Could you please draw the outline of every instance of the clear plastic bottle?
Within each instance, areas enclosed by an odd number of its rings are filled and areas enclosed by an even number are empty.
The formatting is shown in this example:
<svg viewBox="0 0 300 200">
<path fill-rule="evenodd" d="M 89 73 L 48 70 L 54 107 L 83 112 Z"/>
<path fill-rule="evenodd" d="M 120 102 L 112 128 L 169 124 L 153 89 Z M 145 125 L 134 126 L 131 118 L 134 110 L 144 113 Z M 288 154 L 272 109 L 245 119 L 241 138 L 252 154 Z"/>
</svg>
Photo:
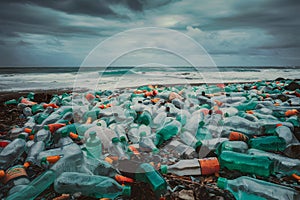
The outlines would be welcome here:
<svg viewBox="0 0 300 200">
<path fill-rule="evenodd" d="M 26 117 L 31 116 L 32 116 L 32 111 L 30 107 L 26 107 L 23 109 L 23 113 Z"/>
<path fill-rule="evenodd" d="M 17 160 L 19 159 L 26 149 L 26 142 L 25 140 L 26 136 L 25 134 L 21 134 L 18 138 L 14 140 L 10 143 L 1 151 L 0 156 L 0 169 L 6 169 L 10 166 Z"/>
<path fill-rule="evenodd" d="M 248 144 L 243 141 L 224 141 L 224 142 L 220 144 L 216 150 L 216 154 L 219 155 L 224 151 L 231 151 L 243 153 L 246 153 L 248 149 Z"/>
<path fill-rule="evenodd" d="M 222 189 L 229 190 L 234 196 L 238 200 L 242 200 L 246 199 L 249 200 L 261 200 L 265 199 L 280 200 L 286 199 L 295 200 L 300 199 L 299 192 L 291 188 L 284 186 L 256 179 L 245 176 L 240 177 L 233 180 L 229 180 L 225 178 L 220 177 L 217 183 L 218 187 Z"/>
<path fill-rule="evenodd" d="M 45 129 L 42 129 L 40 130 L 35 134 L 34 139 L 35 142 L 42 141 L 45 143 L 46 147 L 49 147 L 53 142 L 53 140 L 52 135 L 50 131 Z"/>
<path fill-rule="evenodd" d="M 59 193 L 67 193 L 71 194 L 79 192 L 83 195 L 91 197 L 100 198 L 107 198 L 114 199 L 122 195 L 126 196 L 130 196 L 131 190 L 129 186 L 125 186 L 123 187 L 116 182 L 116 181 L 111 178 L 102 176 L 82 174 L 82 173 L 69 172 L 65 172 L 55 180 L 54 187 L 55 191 Z"/>
<path fill-rule="evenodd" d="M 147 152 L 158 153 L 159 151 L 155 144 L 154 143 L 151 137 L 145 132 L 140 132 L 140 135 L 139 146 L 142 151 Z"/>
<path fill-rule="evenodd" d="M 160 112 L 160 114 L 159 112 L 153 120 L 151 124 L 150 123 L 151 128 L 158 129 L 162 127 L 164 123 L 167 116 L 167 113 L 165 112 Z"/>
<path fill-rule="evenodd" d="M 112 139 L 110 144 L 109 151 L 110 155 L 118 157 L 119 160 L 126 159 L 128 159 L 128 156 L 124 151 L 121 144 L 120 145 L 120 141 L 119 138 L 115 137 L 113 138 Z"/>
<path fill-rule="evenodd" d="M 38 165 L 37 161 L 37 157 L 39 153 L 45 150 L 45 143 L 42 141 L 37 141 L 39 142 L 35 142 L 30 148 L 27 155 L 27 158 L 26 158 L 24 166 L 34 165 Z"/>
<path fill-rule="evenodd" d="M 180 133 L 180 137 L 181 141 L 187 145 L 191 146 L 192 147 L 197 151 L 201 147 L 202 143 L 199 139 L 198 141 L 195 136 L 189 132 L 188 131 L 184 131 Z"/>
<path fill-rule="evenodd" d="M 179 141 L 173 139 L 172 141 L 171 141 L 162 148 L 162 152 L 163 151 L 167 154 L 171 154 L 176 158 L 186 159 L 190 159 L 197 158 L 198 156 L 198 155 L 195 150 L 195 149 Z"/>
<path fill-rule="evenodd" d="M 250 121 L 241 117 L 237 116 L 232 116 L 234 117 L 228 117 L 224 119 L 224 126 L 226 126 L 230 127 L 235 130 L 243 133 L 247 135 L 247 136 L 260 135 L 262 134 L 261 128 L 259 123 Z"/>
<path fill-rule="evenodd" d="M 59 176 L 61 173 L 66 172 L 80 172 L 89 174 L 93 174 L 87 169 L 84 158 L 84 155 L 80 147 L 80 146 L 73 142 L 65 145 L 59 148 L 53 149 L 47 151 L 41 152 L 38 156 L 38 162 L 42 162 L 45 157 L 51 156 L 55 156 L 59 155 L 61 157 L 57 162 L 50 166 L 53 171 L 55 172 L 56 176 Z M 64 138 L 68 138 L 70 137 L 66 137 Z"/>
<path fill-rule="evenodd" d="M 98 159 L 101 157 L 102 157 L 102 144 L 100 140 L 95 131 L 93 131 L 89 133 L 89 137 L 86 142 L 85 144 L 87 149 L 92 156 Z"/>
<path fill-rule="evenodd" d="M 161 166 L 161 172 L 164 174 L 171 173 L 175 174 L 179 176 L 193 176 L 206 175 L 210 175 L 218 172 L 220 168 L 220 165 L 217 158 L 216 157 L 212 157 L 210 158 L 198 159 L 182 160 L 170 166 L 164 165 Z"/>
<path fill-rule="evenodd" d="M 285 140 L 287 145 L 290 144 L 295 143 L 299 143 L 299 142 L 290 129 L 290 128 L 287 127 L 282 125 L 280 125 L 275 129 L 275 133 L 277 133 L 277 135 Z"/>
</svg>

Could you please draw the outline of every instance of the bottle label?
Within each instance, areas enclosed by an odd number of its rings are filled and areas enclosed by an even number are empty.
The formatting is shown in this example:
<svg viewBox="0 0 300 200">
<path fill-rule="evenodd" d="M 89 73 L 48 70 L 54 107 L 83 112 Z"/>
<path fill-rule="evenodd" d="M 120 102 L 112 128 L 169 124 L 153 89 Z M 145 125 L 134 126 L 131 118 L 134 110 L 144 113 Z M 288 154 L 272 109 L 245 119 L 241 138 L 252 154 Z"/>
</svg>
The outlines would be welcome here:
<svg viewBox="0 0 300 200">
<path fill-rule="evenodd" d="M 27 177 L 27 175 L 26 171 L 24 167 L 20 165 L 17 166 L 16 166 L 9 168 L 6 172 L 5 178 L 4 176 L 2 183 L 3 182 L 5 184 L 11 180 L 16 179 L 16 178 L 24 176 Z"/>
</svg>

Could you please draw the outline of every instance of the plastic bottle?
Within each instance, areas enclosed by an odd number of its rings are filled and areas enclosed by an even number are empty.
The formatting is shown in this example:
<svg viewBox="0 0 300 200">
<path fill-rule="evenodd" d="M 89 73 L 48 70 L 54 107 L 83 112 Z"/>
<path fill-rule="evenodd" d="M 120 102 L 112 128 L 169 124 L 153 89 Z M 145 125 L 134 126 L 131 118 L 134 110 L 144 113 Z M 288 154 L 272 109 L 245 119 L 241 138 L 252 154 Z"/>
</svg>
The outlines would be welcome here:
<svg viewBox="0 0 300 200">
<path fill-rule="evenodd" d="M 31 116 L 32 116 L 32 111 L 30 107 L 26 107 L 23 109 L 23 113 L 26 117 Z"/>
<path fill-rule="evenodd" d="M 0 156 L 0 169 L 6 169 L 10 166 L 17 160 L 20 158 L 20 157 L 24 152 L 26 148 L 26 140 L 25 142 L 26 135 L 22 134 L 18 138 L 14 140 L 10 143 L 1 151 Z"/>
<path fill-rule="evenodd" d="M 156 116 L 153 120 L 151 124 L 150 123 L 151 128 L 158 129 L 162 127 L 164 123 L 167 116 L 167 113 L 165 112 L 160 112 L 160 114 L 159 112 L 157 116 L 156 114 Z"/>
<path fill-rule="evenodd" d="M 259 156 L 249 155 L 241 153 L 229 151 L 223 151 L 219 157 L 219 160 L 221 168 L 225 167 L 230 170 L 237 170 L 245 173 L 254 174 L 261 176 L 267 177 L 274 173 L 274 162 L 269 159 L 268 157 L 264 156 Z"/>
<path fill-rule="evenodd" d="M 232 116 L 234 117 L 228 117 L 224 119 L 224 126 L 226 126 L 230 127 L 236 131 L 241 132 L 245 134 L 249 137 L 251 137 L 254 135 L 260 135 L 262 134 L 260 126 L 258 123 L 250 121 L 241 117 L 237 116 Z"/>
<path fill-rule="evenodd" d="M 152 122 L 152 118 L 151 114 L 149 110 L 144 110 L 138 118 L 137 121 L 138 123 L 148 125 Z"/>
<path fill-rule="evenodd" d="M 20 188 L 19 189 L 14 191 L 10 191 L 11 194 L 5 199 L 8 200 L 17 200 L 30 199 L 34 199 L 44 191 L 54 182 L 55 178 L 55 173 L 51 170 L 47 170 L 47 171 L 43 173 L 36 178 L 28 184 L 24 185 Z"/>
<path fill-rule="evenodd" d="M 191 117 L 191 114 L 186 110 L 181 110 L 181 113 L 180 111 L 176 117 L 176 121 L 177 119 L 181 124 L 183 126 L 187 123 L 188 119 L 192 118 Z"/>
<path fill-rule="evenodd" d="M 123 187 L 114 180 L 108 177 L 84 174 L 80 173 L 70 172 L 65 172 L 58 177 L 55 181 L 54 186 L 55 191 L 59 193 L 67 193 L 71 194 L 79 192 L 83 195 L 96 198 L 107 198 L 114 199 L 119 196 L 123 195 L 126 196 L 130 196 L 131 192 L 131 188 L 128 186 Z"/>
<path fill-rule="evenodd" d="M 27 155 L 27 158 L 26 158 L 24 166 L 27 167 L 29 167 L 31 165 L 38 165 L 37 160 L 37 158 L 38 154 L 44 150 L 45 150 L 45 143 L 42 141 L 37 141 L 39 142 L 35 142 L 30 148 Z"/>
<path fill-rule="evenodd" d="M 95 131 L 93 131 L 89 133 L 89 137 L 85 144 L 87 149 L 91 155 L 95 158 L 99 159 L 102 155 L 102 145 L 100 140 Z"/>
<path fill-rule="evenodd" d="M 257 100 L 251 99 L 249 102 L 240 104 L 238 106 L 234 106 L 240 111 L 252 110 L 255 109 L 258 103 Z"/>
<path fill-rule="evenodd" d="M 35 134 L 34 139 L 35 142 L 42 141 L 45 143 L 46 147 L 48 147 L 52 144 L 53 140 L 52 135 L 50 131 L 45 129 L 42 129 L 40 130 Z"/>
<path fill-rule="evenodd" d="M 110 155 L 118 157 L 119 160 L 126 159 L 128 159 L 128 156 L 124 151 L 121 144 L 120 145 L 120 141 L 119 138 L 115 137 L 113 138 L 112 139 L 110 144 L 109 151 Z"/>
<path fill-rule="evenodd" d="M 45 120 L 48 118 L 53 111 L 54 109 L 51 107 L 47 107 L 39 116 L 36 120 L 36 121 L 38 124 L 42 124 L 44 121 Z"/>
<path fill-rule="evenodd" d="M 290 128 L 287 127 L 282 125 L 278 125 L 276 129 L 275 130 L 275 134 L 276 132 L 278 136 L 284 139 L 287 145 L 293 143 L 299 143 L 299 142 L 294 135 L 290 129 Z"/>
<path fill-rule="evenodd" d="M 224 142 L 220 144 L 216 150 L 216 154 L 219 155 L 224 151 L 231 151 L 243 153 L 246 153 L 248 149 L 248 147 L 247 143 L 246 143 L 242 141 L 224 141 Z"/>
<path fill-rule="evenodd" d="M 159 151 L 159 150 L 154 143 L 151 137 L 145 132 L 140 132 L 140 135 L 139 146 L 141 150 L 147 152 L 158 153 Z"/>
<path fill-rule="evenodd" d="M 220 166 L 217 158 L 216 157 L 212 157 L 210 158 L 198 159 L 182 160 L 170 166 L 164 165 L 161 166 L 161 172 L 164 174 L 171 173 L 175 174 L 179 176 L 193 176 L 206 175 L 210 175 L 218 172 L 220 168 Z"/>
<path fill-rule="evenodd" d="M 88 156 L 88 154 L 87 150 L 83 148 L 83 152 L 85 155 L 85 161 L 87 169 L 91 171 L 93 173 L 91 174 L 97 175 L 104 176 L 108 177 L 113 178 L 118 174 L 119 174 L 118 170 L 113 167 L 112 165 L 107 162 L 103 160 L 97 159 L 91 158 L 93 157 Z"/>
<path fill-rule="evenodd" d="M 198 156 L 194 148 L 191 147 L 180 142 L 176 140 L 172 140 L 162 148 L 162 152 L 163 151 L 167 154 L 172 154 L 174 158 L 189 159 L 197 158 Z"/>
<path fill-rule="evenodd" d="M 295 190 L 291 188 L 284 186 L 272 183 L 257 179 L 251 178 L 246 176 L 242 176 L 233 180 L 229 180 L 225 178 L 219 177 L 217 184 L 220 189 L 229 190 L 234 196 L 238 200 L 245 200 L 243 199 L 252 200 L 257 200 L 270 199 L 279 200 L 286 199 L 295 200 L 300 198 L 299 193 Z"/>
<path fill-rule="evenodd" d="M 263 136 L 261 137 L 253 138 L 249 140 L 249 146 L 252 148 L 258 149 L 266 151 L 284 151 L 284 150 L 286 147 L 286 143 L 285 139 L 277 136 Z"/>
<path fill-rule="evenodd" d="M 190 132 L 186 131 L 184 131 L 180 133 L 180 137 L 181 141 L 187 145 L 191 146 L 192 147 L 197 151 L 199 151 L 200 146 L 201 148 L 202 143 L 201 141 L 196 139 L 194 135 L 193 136 Z"/>
<path fill-rule="evenodd" d="M 290 158 L 277 154 L 263 151 L 255 149 L 249 149 L 247 152 L 248 154 L 253 155 L 262 156 L 266 156 L 272 160 L 273 160 L 275 165 L 274 170 L 277 174 L 278 173 L 286 175 L 299 174 L 300 176 L 300 160 L 298 159 L 294 159 Z"/>
<path fill-rule="evenodd" d="M 84 155 L 81 149 L 78 145 L 73 142 L 65 145 L 59 148 L 49 150 L 45 152 L 45 151 L 40 153 L 38 157 L 38 161 L 42 162 L 44 158 L 48 156 L 54 156 L 58 155 L 62 157 L 56 162 L 56 163 L 52 165 L 50 169 L 52 169 L 58 177 L 61 173 L 66 172 L 80 172 L 89 174 L 93 174 L 87 169 L 84 158 Z M 70 137 L 65 137 L 68 138 Z"/>
<path fill-rule="evenodd" d="M 202 148 L 203 146 L 207 147 L 210 151 L 215 151 L 218 146 L 225 141 L 228 141 L 228 138 L 220 137 L 221 138 L 217 138 L 209 139 L 201 140 L 202 144 Z"/>
<path fill-rule="evenodd" d="M 176 120 L 171 120 L 164 124 L 164 126 L 162 128 L 157 130 L 156 133 L 156 138 L 157 136 L 156 143 L 154 144 L 159 145 L 163 143 L 163 142 L 168 140 L 172 138 L 174 136 L 178 134 L 181 129 L 181 123 Z"/>
<path fill-rule="evenodd" d="M 135 176 L 135 180 L 147 183 L 149 184 L 156 195 L 158 197 L 159 197 L 167 191 L 167 184 L 164 178 L 155 170 L 153 166 L 147 163 L 143 163 L 137 168 Z"/>
</svg>

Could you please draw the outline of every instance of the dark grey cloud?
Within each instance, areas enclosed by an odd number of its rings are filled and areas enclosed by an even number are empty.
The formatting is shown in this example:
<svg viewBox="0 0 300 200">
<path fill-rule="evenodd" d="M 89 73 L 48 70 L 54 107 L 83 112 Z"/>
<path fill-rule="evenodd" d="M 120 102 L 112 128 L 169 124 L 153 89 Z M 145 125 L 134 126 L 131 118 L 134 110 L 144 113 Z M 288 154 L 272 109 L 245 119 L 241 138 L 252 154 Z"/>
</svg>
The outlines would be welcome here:
<svg viewBox="0 0 300 200">
<path fill-rule="evenodd" d="M 251 1 L 244 1 L 237 4 L 236 5 L 233 10 L 235 14 L 232 14 L 226 17 L 218 18 L 213 18 L 208 24 L 200 26 L 204 30 L 213 30 L 236 29 L 243 29 L 247 30 L 257 28 L 265 31 L 270 35 L 274 36 L 274 41 L 270 44 L 263 44 L 259 48 L 279 48 L 300 47 L 300 37 L 299 39 L 300 31 L 300 14 L 299 10 L 300 6 L 300 1 L 294 0 L 288 0 L 284 1 L 276 0 L 253 4 Z"/>
</svg>

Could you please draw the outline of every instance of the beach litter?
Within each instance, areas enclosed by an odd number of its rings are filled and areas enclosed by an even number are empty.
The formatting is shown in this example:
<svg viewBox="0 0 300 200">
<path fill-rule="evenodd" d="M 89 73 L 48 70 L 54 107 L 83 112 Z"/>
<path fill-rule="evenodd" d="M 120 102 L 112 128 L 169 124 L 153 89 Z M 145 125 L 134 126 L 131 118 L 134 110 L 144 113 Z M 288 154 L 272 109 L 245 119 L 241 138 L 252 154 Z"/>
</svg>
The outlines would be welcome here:
<svg viewBox="0 0 300 200">
<path fill-rule="evenodd" d="M 33 92 L 24 97 L 5 100 L 4 105 L 14 113 L 13 118 L 19 117 L 22 123 L 8 129 L 6 123 L 1 121 L 0 156 L 0 199 L 179 199 L 300 199 L 300 158 L 299 154 L 300 124 L 300 99 L 299 80 L 279 79 L 275 81 L 261 81 L 246 83 L 157 86 L 148 85 L 135 88 L 64 93 L 60 95 L 53 95 L 50 100 L 37 101 Z"/>
</svg>

